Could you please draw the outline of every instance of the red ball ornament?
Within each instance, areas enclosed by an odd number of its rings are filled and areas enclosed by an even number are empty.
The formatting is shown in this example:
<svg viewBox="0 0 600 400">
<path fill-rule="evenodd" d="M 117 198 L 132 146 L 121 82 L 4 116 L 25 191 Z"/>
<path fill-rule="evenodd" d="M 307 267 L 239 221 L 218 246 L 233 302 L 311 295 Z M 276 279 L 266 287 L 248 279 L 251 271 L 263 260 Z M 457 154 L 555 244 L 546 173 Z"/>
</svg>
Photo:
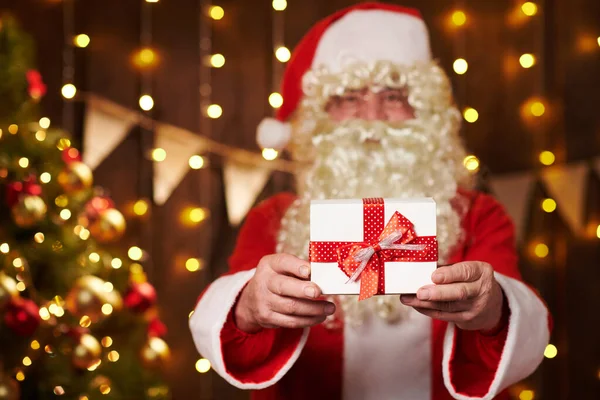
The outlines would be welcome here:
<svg viewBox="0 0 600 400">
<path fill-rule="evenodd" d="M 157 296 L 154 288 L 149 282 L 135 283 L 130 287 L 125 295 L 124 300 L 125 306 L 135 312 L 142 313 L 152 307 L 156 302 Z"/>
<path fill-rule="evenodd" d="M 35 333 L 41 321 L 39 314 L 39 309 L 36 303 L 30 299 L 18 298 L 10 302 L 6 308 L 4 318 L 5 325 L 16 333 L 21 336 L 30 336 Z"/>
<path fill-rule="evenodd" d="M 147 332 L 149 337 L 164 337 L 167 333 L 167 328 L 165 324 L 157 317 L 156 317 L 152 319 L 148 325 Z"/>
<path fill-rule="evenodd" d="M 36 70 L 30 70 L 26 72 L 26 77 L 28 84 L 28 93 L 34 100 L 38 100 L 46 94 L 47 88 L 43 81 L 40 73 Z"/>
<path fill-rule="evenodd" d="M 85 204 L 85 215 L 91 225 L 99 218 L 100 214 L 109 209 L 115 207 L 114 202 L 109 197 L 105 196 L 95 196 Z"/>
<path fill-rule="evenodd" d="M 38 184 L 36 182 L 34 177 L 30 177 L 25 180 L 21 182 L 13 182 L 7 185 L 6 198 L 6 202 L 9 207 L 11 207 L 18 203 L 21 196 L 25 195 L 29 195 L 40 196 L 42 192 L 42 187 Z"/>
<path fill-rule="evenodd" d="M 82 336 L 90 333 L 90 332 L 89 328 L 87 328 L 79 326 L 74 326 L 72 327 L 67 327 L 66 330 L 65 334 L 69 337 L 78 342 L 79 342 Z"/>
<path fill-rule="evenodd" d="M 69 164 L 75 162 L 81 162 L 82 160 L 80 152 L 75 148 L 71 147 L 66 147 L 62 152 L 62 159 L 65 164 Z"/>
</svg>

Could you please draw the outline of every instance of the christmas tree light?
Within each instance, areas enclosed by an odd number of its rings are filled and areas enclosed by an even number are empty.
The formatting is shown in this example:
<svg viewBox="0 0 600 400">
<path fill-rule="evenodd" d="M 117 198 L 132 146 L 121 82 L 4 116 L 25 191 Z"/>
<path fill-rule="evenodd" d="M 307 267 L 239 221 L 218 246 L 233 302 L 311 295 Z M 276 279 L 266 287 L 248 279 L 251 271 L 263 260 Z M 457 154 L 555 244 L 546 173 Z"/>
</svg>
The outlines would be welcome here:
<svg viewBox="0 0 600 400">
<path fill-rule="evenodd" d="M 458 59 L 453 62 L 453 68 L 456 74 L 462 75 L 466 73 L 468 69 L 468 65 L 467 61 L 461 58 Z"/>
<path fill-rule="evenodd" d="M 465 120 L 470 123 L 473 123 L 477 121 L 479 117 L 479 113 L 473 108 L 469 107 L 464 110 L 463 115 Z"/>
<path fill-rule="evenodd" d="M 266 148 L 262 150 L 262 155 L 265 160 L 270 161 L 274 160 L 277 158 L 278 154 L 277 150 L 270 148 Z"/>
<path fill-rule="evenodd" d="M 283 98 L 281 95 L 281 94 L 274 92 L 276 93 L 272 93 L 269 97 L 269 104 L 274 108 L 280 108 L 283 104 Z"/>
<path fill-rule="evenodd" d="M 525 54 L 524 54 L 520 57 L 519 61 L 522 67 L 527 69 L 530 68 L 535 65 L 536 61 L 535 55 L 527 53 Z"/>
<path fill-rule="evenodd" d="M 290 60 L 291 56 L 291 52 L 288 48 L 284 46 L 280 46 L 275 50 L 275 54 L 278 61 L 284 63 Z"/>
<path fill-rule="evenodd" d="M 204 358 L 200 358 L 196 363 L 196 370 L 200 373 L 205 373 L 209 371 L 211 367 L 211 365 L 210 361 Z"/>
<path fill-rule="evenodd" d="M 217 119 L 221 117 L 223 112 L 222 107 L 216 104 L 213 104 L 207 107 L 207 116 L 213 119 Z"/>
<path fill-rule="evenodd" d="M 543 165 L 548 166 L 552 165 L 555 161 L 555 155 L 550 151 L 544 151 L 540 153 L 539 160 Z"/>
<path fill-rule="evenodd" d="M 224 66 L 225 62 L 225 57 L 221 54 L 215 54 L 210 57 L 210 63 L 212 67 L 216 68 L 220 68 Z"/>
<path fill-rule="evenodd" d="M 536 4 L 533 2 L 529 1 L 524 3 L 521 7 L 522 12 L 527 16 L 533 16 L 537 14 L 538 8 Z"/>
<path fill-rule="evenodd" d="M 68 83 L 63 86 L 61 90 L 62 96 L 66 99 L 73 99 L 75 96 L 77 92 L 75 85 L 71 83 Z"/>
<path fill-rule="evenodd" d="M 541 206 L 544 211 L 548 213 L 551 213 L 555 211 L 557 206 L 556 202 L 554 199 L 548 198 L 546 199 L 544 199 Z"/>
<path fill-rule="evenodd" d="M 88 46 L 91 40 L 90 39 L 88 35 L 84 34 L 80 34 L 74 37 L 74 43 L 77 47 L 84 48 Z"/>
<path fill-rule="evenodd" d="M 458 27 L 464 26 L 467 21 L 467 17 L 464 11 L 458 10 L 453 12 L 451 16 L 451 20 L 454 25 Z"/>
<path fill-rule="evenodd" d="M 212 19 L 217 20 L 221 20 L 224 16 L 224 11 L 222 7 L 218 6 L 211 6 L 209 10 L 209 14 Z"/>
</svg>

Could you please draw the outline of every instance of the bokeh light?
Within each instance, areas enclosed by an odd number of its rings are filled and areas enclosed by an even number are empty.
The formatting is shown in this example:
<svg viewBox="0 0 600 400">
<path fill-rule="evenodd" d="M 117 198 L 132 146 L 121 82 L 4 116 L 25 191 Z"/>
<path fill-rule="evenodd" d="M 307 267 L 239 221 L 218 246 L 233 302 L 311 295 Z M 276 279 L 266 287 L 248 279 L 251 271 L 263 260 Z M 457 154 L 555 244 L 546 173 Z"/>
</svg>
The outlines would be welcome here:
<svg viewBox="0 0 600 400">
<path fill-rule="evenodd" d="M 455 60 L 453 64 L 453 68 L 456 74 L 462 75 L 466 73 L 468 69 L 468 62 L 464 59 L 460 58 L 456 60 Z"/>
</svg>

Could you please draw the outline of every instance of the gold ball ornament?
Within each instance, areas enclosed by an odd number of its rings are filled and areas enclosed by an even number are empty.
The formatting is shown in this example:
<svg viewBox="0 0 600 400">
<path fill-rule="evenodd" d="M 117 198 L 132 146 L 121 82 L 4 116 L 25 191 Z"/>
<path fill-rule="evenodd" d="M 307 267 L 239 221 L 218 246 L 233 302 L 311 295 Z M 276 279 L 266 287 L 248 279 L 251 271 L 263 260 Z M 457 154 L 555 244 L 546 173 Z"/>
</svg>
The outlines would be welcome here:
<svg viewBox="0 0 600 400">
<path fill-rule="evenodd" d="M 46 217 L 47 207 L 44 201 L 41 197 L 34 195 L 26 195 L 21 197 L 17 203 L 12 208 L 12 214 L 15 224 L 22 228 L 31 227 Z"/>
<path fill-rule="evenodd" d="M 106 316 L 102 313 L 102 306 L 109 303 L 112 307 L 113 311 L 119 311 L 122 307 L 122 299 L 119 292 L 105 285 L 105 281 L 95 276 L 87 275 L 77 279 L 66 298 L 66 308 L 70 313 L 79 318 L 84 316 L 88 316 L 92 322 L 98 322 Z"/>
<path fill-rule="evenodd" d="M 125 217 L 117 210 L 113 208 L 109 208 L 109 209 L 102 211 L 95 220 L 91 222 L 89 228 L 91 235 L 99 242 L 104 243 L 116 241 L 124 234 L 126 227 Z"/>
<path fill-rule="evenodd" d="M 18 382 L 11 378 L 6 375 L 0 374 L 0 400 L 19 400 L 20 396 L 20 392 Z"/>
<path fill-rule="evenodd" d="M 92 379 L 89 385 L 89 389 L 91 392 L 100 391 L 101 393 L 106 390 L 106 389 L 111 387 L 112 383 L 110 379 L 105 376 L 101 375 L 98 375 Z M 91 396 L 90 397 L 96 398 L 98 397 Z"/>
<path fill-rule="evenodd" d="M 102 350 L 101 345 L 95 337 L 89 334 L 82 334 L 72 353 L 72 362 L 75 367 L 81 369 L 87 369 L 98 363 L 101 356 Z"/>
<path fill-rule="evenodd" d="M 13 278 L 7 275 L 0 271 L 0 310 L 9 302 L 13 299 L 18 297 L 19 293 L 17 289 L 16 282 Z"/>
<path fill-rule="evenodd" d="M 90 188 L 93 183 L 93 174 L 90 168 L 85 164 L 78 161 L 68 163 L 63 170 L 59 174 L 57 180 L 60 185 L 66 193 L 71 193 Z"/>
<path fill-rule="evenodd" d="M 166 342 L 162 339 L 158 337 L 149 337 L 145 345 L 142 347 L 140 355 L 142 362 L 146 367 L 151 368 L 156 368 L 164 366 L 168 362 L 170 358 L 170 350 Z"/>
</svg>

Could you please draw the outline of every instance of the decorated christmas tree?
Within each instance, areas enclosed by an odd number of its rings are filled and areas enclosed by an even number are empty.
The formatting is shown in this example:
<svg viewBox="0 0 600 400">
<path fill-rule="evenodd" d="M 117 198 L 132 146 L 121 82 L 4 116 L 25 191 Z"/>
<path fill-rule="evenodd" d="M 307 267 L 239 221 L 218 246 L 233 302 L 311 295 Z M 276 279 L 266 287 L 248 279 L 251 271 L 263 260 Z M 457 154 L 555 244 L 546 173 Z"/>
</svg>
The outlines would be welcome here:
<svg viewBox="0 0 600 400">
<path fill-rule="evenodd" d="M 30 39 L 9 15 L 0 15 L 0 399 L 161 399 L 170 398 L 168 389 L 161 380 L 160 370 L 168 360 L 169 348 L 162 338 L 166 330 L 157 315 L 155 290 L 146 280 L 143 268 L 145 253 L 135 246 L 124 255 L 118 242 L 125 232 L 125 219 L 102 189 L 93 186 L 93 173 L 81 160 L 67 133 L 53 127 L 49 119 L 40 117 L 38 103 L 47 91 L 42 78 L 33 67 L 33 47 Z"/>
</svg>

